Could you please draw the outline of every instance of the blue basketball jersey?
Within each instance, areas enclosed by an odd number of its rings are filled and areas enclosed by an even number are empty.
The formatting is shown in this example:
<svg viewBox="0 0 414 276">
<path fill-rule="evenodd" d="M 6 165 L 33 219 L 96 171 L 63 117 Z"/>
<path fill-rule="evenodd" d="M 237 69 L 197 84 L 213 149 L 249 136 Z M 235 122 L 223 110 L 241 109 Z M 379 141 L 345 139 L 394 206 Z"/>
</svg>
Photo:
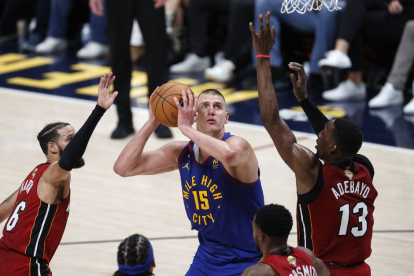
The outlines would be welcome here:
<svg viewBox="0 0 414 276">
<path fill-rule="evenodd" d="M 252 233 L 252 221 L 257 210 L 264 205 L 264 198 L 259 176 L 255 183 L 242 183 L 231 176 L 220 161 L 211 156 L 201 164 L 195 159 L 194 144 L 191 140 L 180 154 L 178 162 L 181 179 L 184 207 L 193 228 L 199 232 L 200 247 L 195 257 L 207 254 L 218 257 L 216 266 L 220 266 L 230 260 L 236 262 L 251 261 L 258 261 L 261 255 L 256 250 L 255 244 Z M 226 133 L 222 139 L 224 141 L 233 135 Z"/>
</svg>

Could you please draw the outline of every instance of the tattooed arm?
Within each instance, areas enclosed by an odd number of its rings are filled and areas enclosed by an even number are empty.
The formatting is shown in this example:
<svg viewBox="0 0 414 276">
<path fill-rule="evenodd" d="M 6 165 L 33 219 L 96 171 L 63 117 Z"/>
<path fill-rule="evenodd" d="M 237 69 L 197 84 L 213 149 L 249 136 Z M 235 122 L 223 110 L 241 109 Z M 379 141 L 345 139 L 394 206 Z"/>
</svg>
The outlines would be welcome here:
<svg viewBox="0 0 414 276">
<path fill-rule="evenodd" d="M 8 218 L 13 209 L 15 202 L 17 198 L 18 190 L 16 190 L 16 191 L 0 204 L 0 223 L 4 221 L 4 220 Z"/>
</svg>

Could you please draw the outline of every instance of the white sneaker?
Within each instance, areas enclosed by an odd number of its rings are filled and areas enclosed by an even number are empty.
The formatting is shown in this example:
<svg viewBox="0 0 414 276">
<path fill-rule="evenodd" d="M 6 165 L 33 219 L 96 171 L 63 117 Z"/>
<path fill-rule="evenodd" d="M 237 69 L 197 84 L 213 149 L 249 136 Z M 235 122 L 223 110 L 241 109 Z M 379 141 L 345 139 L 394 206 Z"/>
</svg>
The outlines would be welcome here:
<svg viewBox="0 0 414 276">
<path fill-rule="evenodd" d="M 352 65 L 351 61 L 348 56 L 344 52 L 337 50 L 332 50 L 326 53 L 326 58 L 322 59 L 318 62 L 318 66 L 323 69 L 341 69 L 350 68 Z"/>
<path fill-rule="evenodd" d="M 67 43 L 66 39 L 59 38 L 48 36 L 45 40 L 36 46 L 35 51 L 36 53 L 43 54 L 47 54 L 55 52 L 64 51 L 67 47 Z"/>
<path fill-rule="evenodd" d="M 207 79 L 217 82 L 226 82 L 230 81 L 233 77 L 233 72 L 235 68 L 235 65 L 229 60 L 224 60 L 224 61 L 215 65 L 214 67 L 206 69 L 204 74 Z"/>
<path fill-rule="evenodd" d="M 322 96 L 325 100 L 334 101 L 357 101 L 365 99 L 366 95 L 366 88 L 364 83 L 357 85 L 353 82 L 351 80 L 347 80 L 343 82 L 342 82 L 335 88 L 334 89 L 323 92 Z"/>
<path fill-rule="evenodd" d="M 382 108 L 389 107 L 389 106 L 402 104 L 404 99 L 403 96 L 403 92 L 394 88 L 394 87 L 391 83 L 387 82 L 382 88 L 378 95 L 376 96 L 368 102 L 368 106 L 371 108 Z"/>
<path fill-rule="evenodd" d="M 194 53 L 190 53 L 186 56 L 185 60 L 177 64 L 173 65 L 169 68 L 172 73 L 182 73 L 197 72 L 201 72 L 208 68 L 210 65 L 210 61 L 209 57 L 199 57 L 195 54 Z"/>
<path fill-rule="evenodd" d="M 406 105 L 405 106 L 403 109 L 403 113 L 407 115 L 414 115 L 414 97 L 413 97 L 410 102 Z"/>
<path fill-rule="evenodd" d="M 92 41 L 89 41 L 84 47 L 79 50 L 76 54 L 79 59 L 96 59 L 100 57 L 107 56 L 109 52 L 109 48 L 108 45 Z"/>
</svg>

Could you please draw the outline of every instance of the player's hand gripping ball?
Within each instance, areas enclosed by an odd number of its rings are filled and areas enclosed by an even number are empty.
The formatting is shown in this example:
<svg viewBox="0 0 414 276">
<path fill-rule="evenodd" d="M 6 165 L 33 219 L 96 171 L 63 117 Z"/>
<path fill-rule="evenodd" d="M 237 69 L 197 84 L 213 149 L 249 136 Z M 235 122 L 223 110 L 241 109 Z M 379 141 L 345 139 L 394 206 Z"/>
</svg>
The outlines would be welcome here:
<svg viewBox="0 0 414 276">
<path fill-rule="evenodd" d="M 178 114 L 178 110 L 176 106 L 174 100 L 175 96 L 180 103 L 182 107 L 183 103 L 182 96 L 182 91 L 185 90 L 185 91 L 189 90 L 192 92 L 188 86 L 178 82 L 168 82 L 159 87 L 153 92 L 155 96 L 151 98 L 150 106 L 154 115 L 159 122 L 164 125 L 168 127 L 177 127 Z"/>
</svg>

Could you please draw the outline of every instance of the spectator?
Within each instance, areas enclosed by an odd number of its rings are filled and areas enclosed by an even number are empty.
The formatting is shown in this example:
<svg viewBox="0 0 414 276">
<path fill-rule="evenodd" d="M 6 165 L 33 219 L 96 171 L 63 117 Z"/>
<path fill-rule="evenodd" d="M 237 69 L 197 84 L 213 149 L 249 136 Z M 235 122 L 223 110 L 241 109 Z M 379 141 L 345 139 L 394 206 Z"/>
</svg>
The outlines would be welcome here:
<svg viewBox="0 0 414 276">
<path fill-rule="evenodd" d="M 270 60 L 272 68 L 272 73 L 273 77 L 282 76 L 283 59 L 281 51 L 281 24 L 289 26 L 294 29 L 310 34 L 314 34 L 315 39 L 310 59 L 310 73 L 308 76 L 308 91 L 311 96 L 320 96 L 323 90 L 323 83 L 320 69 L 318 63 L 324 56 L 325 52 L 333 48 L 336 38 L 340 12 L 338 11 L 331 12 L 327 9 L 323 8 L 319 11 L 311 11 L 301 14 L 295 12 L 290 14 L 280 12 L 284 0 L 256 0 L 255 14 L 256 14 L 254 25 L 258 31 L 259 23 L 259 14 L 264 14 L 269 10 L 271 13 L 270 25 L 275 26 L 276 38 L 276 42 L 270 54 L 271 56 Z M 254 65 L 258 64 L 256 56 L 253 50 L 253 55 Z M 345 6 L 345 2 L 340 0 L 337 4 L 341 7 Z"/>
<path fill-rule="evenodd" d="M 17 24 L 18 20 L 22 19 L 26 19 L 28 20 L 34 17 L 36 8 L 37 1 L 33 0 L 0 0 L 0 45 L 12 41 L 17 41 Z"/>
<path fill-rule="evenodd" d="M 159 86 L 167 82 L 168 78 L 167 41 L 164 6 L 165 0 L 127 0 L 123 1 L 121 6 L 118 0 L 106 0 L 106 6 L 110 52 L 110 64 L 114 73 L 117 77 L 114 86 L 115 90 L 119 92 L 116 102 L 119 121 L 116 128 L 112 133 L 111 138 L 116 139 L 125 138 L 135 132 L 133 127 L 130 94 L 131 84 L 132 66 L 130 54 L 130 41 L 133 22 L 133 19 L 136 18 L 142 33 L 146 47 L 146 69 L 148 76 L 148 96 Z M 102 0 L 90 0 L 89 4 L 93 13 L 97 15 L 103 15 L 104 12 Z M 159 138 L 168 138 L 172 137 L 171 130 L 163 125 L 159 125 L 155 132 Z"/>
<path fill-rule="evenodd" d="M 22 44 L 21 49 L 24 51 L 33 52 L 36 46 L 40 43 L 46 38 L 48 27 L 50 14 L 51 0 L 38 0 L 36 11 L 36 24 L 35 28 L 32 33 L 29 34 L 29 38 Z"/>
<path fill-rule="evenodd" d="M 392 69 L 385 84 L 382 88 L 378 95 L 369 101 L 368 106 L 371 108 L 384 108 L 389 106 L 402 104 L 404 100 L 403 93 L 407 80 L 409 71 L 412 67 L 414 56 L 414 20 L 411 20 L 406 23 L 400 44 L 399 45 L 395 58 Z M 409 103 L 405 106 L 403 110 L 405 114 L 414 114 L 414 96 Z M 414 92 L 414 82 L 412 88 Z"/>
<path fill-rule="evenodd" d="M 189 4 L 189 10 L 188 14 L 189 24 L 189 32 L 190 52 L 183 61 L 170 67 L 170 72 L 175 73 L 202 72 L 210 66 L 210 58 L 208 55 L 208 18 L 209 14 L 228 14 L 232 0 L 211 0 L 207 1 L 203 0 L 191 0 Z"/>
<path fill-rule="evenodd" d="M 332 101 L 355 100 L 363 100 L 366 96 L 366 90 L 365 85 L 362 80 L 362 56 L 363 38 L 375 49 L 380 49 L 386 52 L 396 48 L 401 38 L 404 27 L 407 21 L 414 18 L 414 4 L 411 0 L 405 2 L 397 0 L 389 1 L 388 7 L 382 0 L 348 0 L 347 5 L 342 16 L 339 29 L 339 38 L 336 40 L 335 49 L 327 53 L 327 57 L 319 62 L 319 66 L 323 69 L 336 68 L 343 69 L 350 68 L 348 75 L 348 80 L 340 83 L 338 87 L 324 92 L 322 96 L 324 99 Z"/>
<path fill-rule="evenodd" d="M 48 35 L 44 41 L 36 46 L 35 51 L 40 54 L 47 54 L 62 51 L 66 49 L 68 45 L 67 36 L 70 22 L 69 21 L 69 16 L 71 12 L 75 7 L 75 1 L 71 0 L 52 0 L 50 23 L 48 30 Z M 109 51 L 107 32 L 107 21 L 105 16 L 98 16 L 90 13 L 91 39 L 84 47 L 77 52 L 77 57 L 85 59 L 95 59 L 107 55 Z M 86 0 L 82 0 L 86 5 Z"/>
<path fill-rule="evenodd" d="M 250 31 L 247 27 L 249 22 L 253 21 L 254 17 L 254 10 L 255 0 L 233 0 L 230 4 L 229 16 L 228 33 L 225 45 L 224 55 L 224 59 L 220 60 L 213 67 L 205 69 L 205 77 L 210 80 L 220 82 L 228 82 L 233 78 L 234 74 L 245 68 L 248 65 L 252 64 L 251 55 L 250 57 L 252 43 Z"/>
</svg>

